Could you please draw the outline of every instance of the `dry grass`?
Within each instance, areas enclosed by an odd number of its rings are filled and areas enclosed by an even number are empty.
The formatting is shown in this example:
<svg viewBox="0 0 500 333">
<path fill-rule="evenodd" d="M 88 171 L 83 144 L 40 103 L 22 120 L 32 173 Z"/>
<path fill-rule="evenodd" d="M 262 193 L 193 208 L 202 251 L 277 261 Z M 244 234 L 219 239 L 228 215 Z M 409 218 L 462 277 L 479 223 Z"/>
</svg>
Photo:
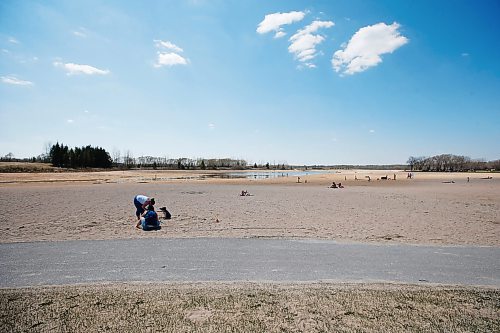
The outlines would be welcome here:
<svg viewBox="0 0 500 333">
<path fill-rule="evenodd" d="M 43 332 L 47 331 L 68 332 L 99 332 L 104 331 L 127 332 L 364 332 L 500 332 L 500 290 L 480 288 L 392 285 L 330 284 L 200 284 L 180 284 L 142 285 L 132 284 L 0 289 L 0 332 Z"/>
<path fill-rule="evenodd" d="M 0 162 L 0 173 L 28 173 L 49 172 L 53 172 L 58 170 L 55 168 L 48 163 L 38 163 L 16 162 Z"/>
</svg>

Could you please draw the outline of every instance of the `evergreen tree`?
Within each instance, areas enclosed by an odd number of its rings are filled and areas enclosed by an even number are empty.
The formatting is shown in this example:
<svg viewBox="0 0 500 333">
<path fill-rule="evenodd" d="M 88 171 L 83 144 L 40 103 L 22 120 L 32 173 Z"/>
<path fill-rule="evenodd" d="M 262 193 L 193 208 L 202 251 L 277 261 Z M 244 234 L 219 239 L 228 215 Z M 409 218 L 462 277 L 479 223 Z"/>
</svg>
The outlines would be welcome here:
<svg viewBox="0 0 500 333">
<path fill-rule="evenodd" d="M 57 167 L 72 168 L 110 168 L 112 165 L 112 161 L 108 152 L 102 148 L 98 147 L 92 147 L 89 145 L 85 147 L 70 149 L 67 146 L 57 143 L 51 147 L 49 155 L 52 165 Z"/>
</svg>

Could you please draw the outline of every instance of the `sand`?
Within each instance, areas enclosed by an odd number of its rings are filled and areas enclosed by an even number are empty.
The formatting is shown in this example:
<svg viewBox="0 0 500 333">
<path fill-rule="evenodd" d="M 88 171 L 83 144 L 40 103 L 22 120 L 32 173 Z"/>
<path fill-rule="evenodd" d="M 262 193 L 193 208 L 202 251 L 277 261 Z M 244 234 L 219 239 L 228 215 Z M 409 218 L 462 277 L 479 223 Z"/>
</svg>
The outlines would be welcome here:
<svg viewBox="0 0 500 333">
<path fill-rule="evenodd" d="M 252 179 L 227 179 L 224 172 L 149 171 L 53 173 L 0 173 L 0 243 L 19 242 L 157 237 L 262 237 L 330 239 L 340 242 L 359 242 L 491 246 L 500 246 L 500 174 L 458 174 L 416 173 L 414 179 L 407 179 L 405 172 L 351 170 L 318 175 L 301 175 L 300 184 L 297 177 L 290 176 Z M 182 331 L 186 332 L 255 331 L 359 332 L 415 332 L 428 331 L 483 332 L 498 331 L 498 289 L 490 289 L 436 286 L 301 284 L 251 284 L 237 283 L 226 285 L 190 283 L 186 284 L 137 285 L 131 284 L 89 285 L 0 289 L 0 327 L 5 331 L 64 331 L 81 332 L 111 330 L 116 331 Z M 167 206 L 173 218 L 164 222 L 160 231 L 145 232 L 135 228 L 133 197 L 137 194 L 146 194 L 157 198 L 157 207 Z M 328 188 L 332 181 L 345 183 L 343 189 Z M 393 179 L 395 173 L 397 180 L 380 180 L 383 175 Z M 248 191 L 252 196 L 239 196 L 242 190 Z"/>
<path fill-rule="evenodd" d="M 282 177 L 263 179 L 219 179 L 224 172 L 217 171 L 207 173 L 183 171 L 135 171 L 52 173 L 0 173 L 0 242 L 16 242 L 155 237 L 175 238 L 198 237 L 264 237 L 330 239 L 342 242 L 368 242 L 453 245 L 500 246 L 500 174 L 415 173 L 415 179 L 406 179 L 407 172 L 350 170 L 346 171 L 332 171 L 328 174 L 302 175 L 299 184 L 297 177 L 286 177 L 286 172 L 278 172 Z M 133 198 L 137 194 L 145 194 L 157 198 L 157 207 L 166 206 L 172 214 L 172 220 L 165 220 L 160 231 L 146 232 L 134 228 L 135 222 Z M 332 181 L 345 183 L 343 190 L 328 188 Z M 247 190 L 252 196 L 240 197 L 241 190 Z M 379 180 L 386 175 L 392 180 Z"/>
</svg>

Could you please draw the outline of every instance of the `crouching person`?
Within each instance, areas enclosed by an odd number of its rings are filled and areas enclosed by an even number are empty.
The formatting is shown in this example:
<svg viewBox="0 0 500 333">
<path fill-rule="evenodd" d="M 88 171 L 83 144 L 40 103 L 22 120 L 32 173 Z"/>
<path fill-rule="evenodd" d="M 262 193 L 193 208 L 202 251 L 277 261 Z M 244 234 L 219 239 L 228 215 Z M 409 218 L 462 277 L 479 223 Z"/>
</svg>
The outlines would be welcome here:
<svg viewBox="0 0 500 333">
<path fill-rule="evenodd" d="M 158 216 L 154 209 L 154 205 L 150 205 L 147 207 L 147 211 L 142 214 L 142 216 L 136 225 L 136 228 L 142 228 L 144 231 L 157 230 L 161 229 L 160 222 L 158 218 Z"/>
</svg>

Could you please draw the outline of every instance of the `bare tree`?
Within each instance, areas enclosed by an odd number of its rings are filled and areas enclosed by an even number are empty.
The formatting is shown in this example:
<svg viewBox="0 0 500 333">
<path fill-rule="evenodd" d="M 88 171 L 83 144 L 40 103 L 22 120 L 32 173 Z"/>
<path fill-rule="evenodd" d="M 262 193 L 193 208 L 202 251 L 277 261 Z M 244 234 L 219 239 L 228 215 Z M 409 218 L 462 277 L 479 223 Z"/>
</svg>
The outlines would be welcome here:
<svg viewBox="0 0 500 333">
<path fill-rule="evenodd" d="M 115 148 L 113 151 L 112 155 L 113 162 L 116 166 L 117 165 L 120 163 L 121 159 L 121 154 L 119 149 Z"/>
<path fill-rule="evenodd" d="M 124 163 L 127 168 L 130 168 L 134 166 L 135 164 L 135 160 L 130 150 L 127 150 L 124 157 Z"/>
</svg>

